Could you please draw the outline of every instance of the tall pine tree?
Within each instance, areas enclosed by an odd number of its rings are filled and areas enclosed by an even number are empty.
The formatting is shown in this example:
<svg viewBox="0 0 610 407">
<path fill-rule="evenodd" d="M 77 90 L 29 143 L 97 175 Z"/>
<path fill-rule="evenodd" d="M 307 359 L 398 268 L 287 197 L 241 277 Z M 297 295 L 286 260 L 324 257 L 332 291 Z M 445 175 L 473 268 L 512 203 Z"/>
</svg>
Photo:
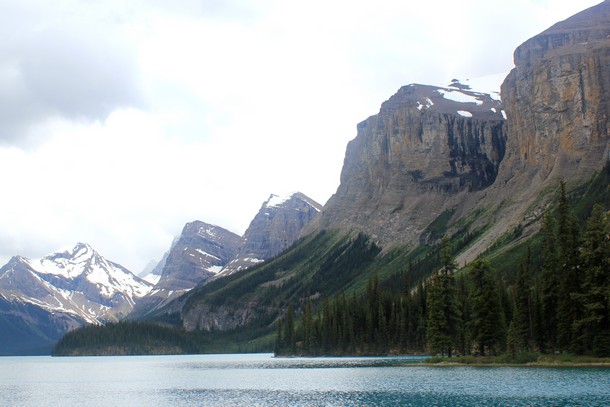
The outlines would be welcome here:
<svg viewBox="0 0 610 407">
<path fill-rule="evenodd" d="M 504 319 L 502 314 L 502 310 L 499 293 L 489 265 L 484 260 L 475 260 L 469 273 L 473 286 L 471 294 L 471 310 L 470 331 L 481 355 L 488 353 L 494 355 L 501 349 L 502 340 L 505 336 L 505 328 L 503 324 Z"/>
<path fill-rule="evenodd" d="M 579 252 L 579 232 L 577 222 L 567 198 L 565 182 L 561 181 L 560 186 L 560 193 L 558 209 L 557 240 L 559 251 L 558 257 L 559 261 L 558 267 L 560 271 L 558 304 L 557 305 L 557 340 L 560 350 L 579 353 L 577 342 L 578 333 L 575 329 L 576 323 L 582 316 L 581 307 L 575 297 L 581 290 L 581 278 L 579 268 L 580 257 Z"/>
<path fill-rule="evenodd" d="M 541 306 L 541 333 L 543 337 L 541 341 L 542 346 L 540 350 L 553 353 L 557 347 L 557 309 L 559 298 L 559 292 L 560 270 L 558 266 L 558 261 L 556 231 L 556 222 L 554 217 L 549 209 L 544 213 L 541 232 L 542 236 L 542 261 L 541 278 L 538 280 Z"/>
<path fill-rule="evenodd" d="M 530 350 L 533 336 L 532 331 L 532 302 L 530 274 L 531 260 L 531 248 L 528 246 L 526 254 L 519 267 L 514 287 L 514 308 L 512 324 L 514 339 L 514 345 L 518 351 L 523 351 Z"/>
<path fill-rule="evenodd" d="M 454 276 L 457 266 L 452 256 L 450 243 L 448 239 L 444 238 L 442 242 L 441 258 L 442 268 L 434 273 L 429 282 L 426 305 L 427 311 L 427 327 L 426 332 L 428 348 L 431 353 L 452 356 L 452 351 L 455 345 L 457 332 L 458 320 L 458 310 L 456 300 L 456 293 Z"/>
<path fill-rule="evenodd" d="M 582 251 L 584 280 L 582 284 L 582 293 L 575 296 L 584 311 L 581 318 L 576 322 L 577 330 L 582 335 L 578 338 L 583 352 L 600 356 L 610 356 L 610 226 L 606 215 L 600 205 L 595 205 L 587 223 L 583 238 Z"/>
</svg>

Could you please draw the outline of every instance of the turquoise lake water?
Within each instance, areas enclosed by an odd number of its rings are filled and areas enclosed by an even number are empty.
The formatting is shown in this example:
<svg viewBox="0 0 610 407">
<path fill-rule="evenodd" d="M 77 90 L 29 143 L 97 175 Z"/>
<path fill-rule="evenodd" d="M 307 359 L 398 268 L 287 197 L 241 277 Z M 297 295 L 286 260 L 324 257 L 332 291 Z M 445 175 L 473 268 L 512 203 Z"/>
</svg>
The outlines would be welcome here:
<svg viewBox="0 0 610 407">
<path fill-rule="evenodd" d="M 421 359 L 410 357 L 367 358 L 275 358 L 271 354 L 209 355 L 55 358 L 47 357 L 0 357 L 0 406 L 610 406 L 610 368 L 464 367 L 425 367 L 407 365 Z"/>
</svg>

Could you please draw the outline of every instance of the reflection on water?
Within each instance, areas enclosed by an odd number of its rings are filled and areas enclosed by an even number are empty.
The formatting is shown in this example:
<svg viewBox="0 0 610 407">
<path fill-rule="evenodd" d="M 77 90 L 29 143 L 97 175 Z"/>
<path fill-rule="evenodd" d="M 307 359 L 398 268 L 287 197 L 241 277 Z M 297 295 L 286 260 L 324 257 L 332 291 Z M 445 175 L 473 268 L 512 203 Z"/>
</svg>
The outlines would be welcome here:
<svg viewBox="0 0 610 407">
<path fill-rule="evenodd" d="M 190 406 L 247 405 L 340 406 L 419 405 L 454 406 L 508 405 L 519 406 L 537 405 L 550 406 L 610 406 L 610 369 L 598 368 L 567 369 L 496 367 L 436 367 L 408 366 L 422 358 L 275 358 L 267 355 L 217 355 L 58 358 L 43 357 L 0 358 L 0 405 L 30 406 L 51 405 L 124 406 L 177 405 Z"/>
</svg>

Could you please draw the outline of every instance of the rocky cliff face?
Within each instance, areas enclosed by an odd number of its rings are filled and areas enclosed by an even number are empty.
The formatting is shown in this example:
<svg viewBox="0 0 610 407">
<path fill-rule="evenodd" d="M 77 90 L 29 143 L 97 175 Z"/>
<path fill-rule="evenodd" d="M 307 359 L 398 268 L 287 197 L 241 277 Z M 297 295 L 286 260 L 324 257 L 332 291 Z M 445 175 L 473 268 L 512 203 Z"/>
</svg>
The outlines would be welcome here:
<svg viewBox="0 0 610 407">
<path fill-rule="evenodd" d="M 290 246 L 298 237 L 302 230 L 321 210 L 322 206 L 302 193 L 299 192 L 285 196 L 271 195 L 268 200 L 264 202 L 256 216 L 254 217 L 244 235 L 244 243 L 237 254 L 218 275 L 225 276 L 244 269 L 276 256 Z"/>
<path fill-rule="evenodd" d="M 495 181 L 499 165 L 505 154 L 506 134 L 502 103 L 487 94 L 476 92 L 455 81 L 448 87 L 444 88 L 422 85 L 409 85 L 402 88 L 382 105 L 380 112 L 359 124 L 356 138 L 348 144 L 339 188 L 324 208 L 321 215 L 304 233 L 309 233 L 316 229 L 333 228 L 364 231 L 385 246 L 397 243 L 416 243 L 423 229 L 442 212 L 456 205 L 464 194 L 484 189 Z"/>
<path fill-rule="evenodd" d="M 514 53 L 515 66 L 502 85 L 502 98 L 506 108 L 508 138 L 505 157 L 500 166 L 497 181 L 479 203 L 479 207 L 495 207 L 500 209 L 494 219 L 484 218 L 480 221 L 492 224 L 487 234 L 458 259 L 463 262 L 471 260 L 487 248 L 492 241 L 517 224 L 530 224 L 539 217 L 561 179 L 565 180 L 569 188 L 586 180 L 595 172 L 601 170 L 610 157 L 610 0 L 604 2 L 555 25 L 520 45 Z"/>
<path fill-rule="evenodd" d="M 470 226 L 471 230 L 485 230 L 483 237 L 457 259 L 462 263 L 473 259 L 503 234 L 519 224 L 532 226 L 527 232 L 535 230 L 536 220 L 546 205 L 546 197 L 563 178 L 569 187 L 585 180 L 603 167 L 610 157 L 610 1 L 607 0 L 552 27 L 522 44 L 514 53 L 515 66 L 502 85 L 503 116 L 502 107 L 465 90 L 458 82 L 447 88 L 435 88 L 418 85 L 406 86 L 384 103 L 379 113 L 358 125 L 358 136 L 348 145 L 339 188 L 319 217 L 306 232 L 327 228 L 365 231 L 386 247 L 398 243 L 415 244 L 426 242 L 425 229 L 440 213 L 450 210 L 453 215 L 449 225 L 474 212 L 481 213 Z"/>
<path fill-rule="evenodd" d="M 555 25 L 519 46 L 514 54 L 515 67 L 507 77 L 502 87 L 502 97 L 505 102 L 508 118 L 509 140 L 506 159 L 502 169 L 501 180 L 505 182 L 515 175 L 524 174 L 541 181 L 550 178 L 565 177 L 578 182 L 600 168 L 608 158 L 608 143 L 610 139 L 610 2 L 606 1 Z"/>
<path fill-rule="evenodd" d="M 193 221 L 185 225 L 179 239 L 175 241 L 166 257 L 162 260 L 164 264 L 160 279 L 147 296 L 138 301 L 130 317 L 138 318 L 160 307 L 219 273 L 228 262 L 233 259 L 244 242 L 241 237 L 223 228 L 200 221 Z"/>
<path fill-rule="evenodd" d="M 238 250 L 244 243 L 243 238 L 223 228 L 198 221 L 186 224 L 179 239 L 168 255 L 160 280 L 155 289 L 162 288 L 168 290 L 188 290 L 216 274 L 235 256 Z"/>
</svg>

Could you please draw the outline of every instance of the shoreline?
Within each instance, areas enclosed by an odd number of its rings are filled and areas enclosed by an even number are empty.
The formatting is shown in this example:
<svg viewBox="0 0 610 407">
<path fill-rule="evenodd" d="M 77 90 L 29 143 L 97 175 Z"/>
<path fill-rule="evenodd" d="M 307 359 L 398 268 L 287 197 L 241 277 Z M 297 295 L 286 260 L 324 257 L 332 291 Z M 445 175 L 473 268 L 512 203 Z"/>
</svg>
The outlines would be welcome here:
<svg viewBox="0 0 610 407">
<path fill-rule="evenodd" d="M 507 355 L 491 356 L 460 356 L 451 358 L 433 357 L 425 361 L 417 364 L 423 366 L 435 366 L 439 367 L 448 366 L 498 367 L 534 367 L 557 368 L 585 368 L 589 367 L 600 368 L 610 368 L 610 358 L 606 357 L 598 357 L 563 354 L 552 355 L 533 353 L 525 353 L 511 357 Z"/>
<path fill-rule="evenodd" d="M 442 368 L 443 367 L 520 367 L 543 368 L 610 368 L 610 362 L 588 363 L 546 363 L 542 362 L 524 363 L 475 363 L 453 362 L 442 362 L 440 363 L 414 363 L 404 364 L 404 366 L 436 367 Z"/>
</svg>

